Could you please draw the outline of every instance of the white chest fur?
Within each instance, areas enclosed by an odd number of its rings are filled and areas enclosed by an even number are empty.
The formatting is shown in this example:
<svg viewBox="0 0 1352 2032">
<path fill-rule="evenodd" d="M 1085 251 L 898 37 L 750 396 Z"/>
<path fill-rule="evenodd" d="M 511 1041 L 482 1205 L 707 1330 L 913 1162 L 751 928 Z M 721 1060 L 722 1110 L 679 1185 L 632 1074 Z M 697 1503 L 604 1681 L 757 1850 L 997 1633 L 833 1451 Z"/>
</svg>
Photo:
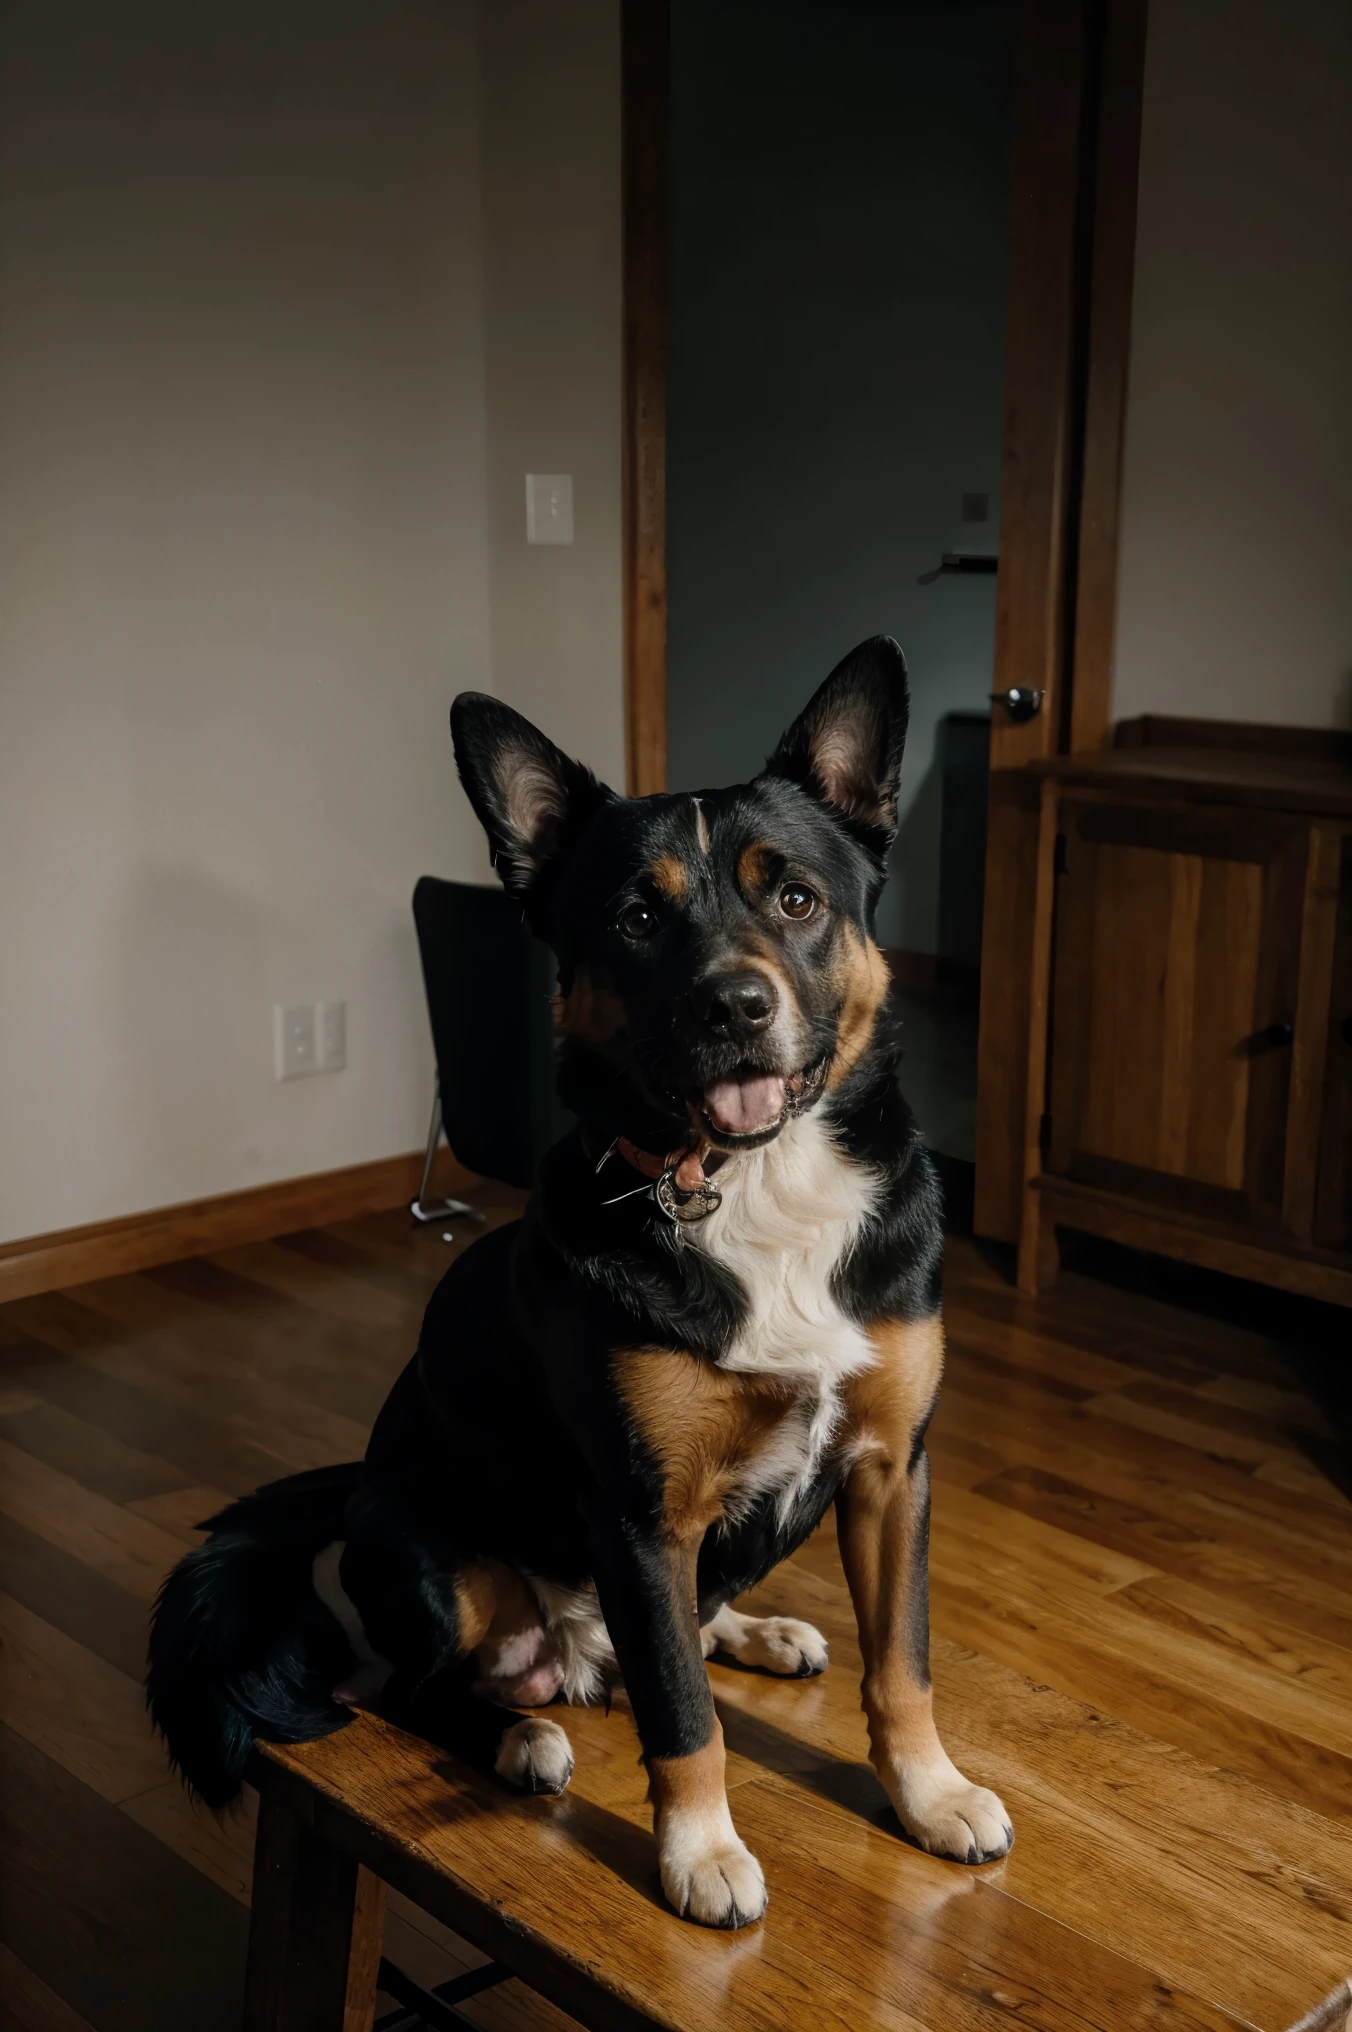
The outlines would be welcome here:
<svg viewBox="0 0 1352 2032">
<path fill-rule="evenodd" d="M 778 1486 L 783 1513 L 812 1474 L 839 1416 L 839 1384 L 874 1361 L 875 1353 L 862 1330 L 844 1315 L 832 1294 L 832 1277 L 871 1215 L 878 1183 L 874 1174 L 844 1157 L 827 1126 L 813 1115 L 789 1123 L 772 1144 L 732 1159 L 716 1176 L 723 1200 L 720 1210 L 686 1232 L 686 1238 L 735 1274 L 748 1300 L 748 1318 L 720 1364 L 721 1368 L 772 1376 L 798 1388 L 799 1400 L 775 1447 L 760 1461 L 744 1495 Z"/>
</svg>

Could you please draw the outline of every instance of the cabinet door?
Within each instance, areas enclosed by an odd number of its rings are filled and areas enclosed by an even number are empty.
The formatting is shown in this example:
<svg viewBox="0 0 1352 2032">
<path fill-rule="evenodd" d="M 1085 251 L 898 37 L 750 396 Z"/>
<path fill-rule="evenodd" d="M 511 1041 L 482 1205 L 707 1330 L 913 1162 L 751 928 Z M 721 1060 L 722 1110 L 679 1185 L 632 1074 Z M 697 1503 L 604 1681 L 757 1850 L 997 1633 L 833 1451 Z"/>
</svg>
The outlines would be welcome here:
<svg viewBox="0 0 1352 2032">
<path fill-rule="evenodd" d="M 1352 837 L 1351 833 L 1342 840 L 1337 925 L 1334 950 L 1316 1196 L 1314 1240 L 1325 1248 L 1352 1252 Z"/>
<path fill-rule="evenodd" d="M 1219 806 L 1122 804 L 1066 798 L 1060 806 L 1047 1161 L 1050 1172 L 1127 1194 L 1151 1206 L 1189 1212 L 1247 1227 L 1276 1227 L 1281 1217 L 1286 1119 L 1309 827 L 1297 817 Z"/>
</svg>

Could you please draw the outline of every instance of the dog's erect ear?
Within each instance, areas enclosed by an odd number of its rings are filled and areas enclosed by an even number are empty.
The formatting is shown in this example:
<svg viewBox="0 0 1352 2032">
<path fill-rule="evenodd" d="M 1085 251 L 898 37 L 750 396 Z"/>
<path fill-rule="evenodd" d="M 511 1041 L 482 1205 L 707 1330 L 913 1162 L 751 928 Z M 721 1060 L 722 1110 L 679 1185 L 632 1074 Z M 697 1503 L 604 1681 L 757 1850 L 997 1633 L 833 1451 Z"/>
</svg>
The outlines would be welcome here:
<svg viewBox="0 0 1352 2032">
<path fill-rule="evenodd" d="M 567 757 L 522 715 L 492 696 L 470 692 L 459 695 L 451 707 L 451 727 L 458 771 L 465 790 L 487 834 L 497 872 L 508 891 L 525 899 L 546 869 L 599 806 L 613 795 L 584 765 Z"/>
<path fill-rule="evenodd" d="M 767 773 L 795 781 L 841 818 L 873 848 L 884 853 L 895 838 L 901 765 L 908 723 L 909 700 L 906 661 L 899 645 L 889 637 L 877 636 L 859 645 L 838 664 L 781 740 L 766 764 Z"/>
</svg>

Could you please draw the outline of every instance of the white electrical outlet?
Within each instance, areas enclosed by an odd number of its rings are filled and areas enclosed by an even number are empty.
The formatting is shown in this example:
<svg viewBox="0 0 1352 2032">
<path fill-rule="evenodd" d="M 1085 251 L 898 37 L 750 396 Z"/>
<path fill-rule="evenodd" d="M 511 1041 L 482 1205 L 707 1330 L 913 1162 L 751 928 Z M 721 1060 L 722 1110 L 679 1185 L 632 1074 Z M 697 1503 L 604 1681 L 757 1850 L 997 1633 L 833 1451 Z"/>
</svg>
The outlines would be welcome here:
<svg viewBox="0 0 1352 2032">
<path fill-rule="evenodd" d="M 328 1072 L 343 1070 L 346 1063 L 346 1008 L 344 1000 L 322 1002 L 315 1004 L 315 1026 L 318 1043 L 319 1069 Z"/>
<path fill-rule="evenodd" d="M 273 1006 L 274 1073 L 278 1081 L 292 1080 L 312 1074 L 319 1070 L 315 1018 L 315 1005 Z"/>
<path fill-rule="evenodd" d="M 317 1074 L 342 1070 L 346 1063 L 346 1005 L 342 1000 L 290 1006 L 273 1005 L 274 1074 L 277 1081 L 288 1081 Z"/>
</svg>

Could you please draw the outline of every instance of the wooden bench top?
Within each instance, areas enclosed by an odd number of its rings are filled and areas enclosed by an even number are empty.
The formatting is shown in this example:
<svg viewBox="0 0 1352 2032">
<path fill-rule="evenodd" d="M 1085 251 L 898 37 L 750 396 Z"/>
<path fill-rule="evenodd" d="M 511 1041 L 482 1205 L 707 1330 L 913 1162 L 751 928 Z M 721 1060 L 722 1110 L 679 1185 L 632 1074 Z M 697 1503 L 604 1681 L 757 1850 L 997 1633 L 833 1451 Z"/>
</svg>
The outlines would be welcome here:
<svg viewBox="0 0 1352 2032">
<path fill-rule="evenodd" d="M 996 2032 L 1012 2023 L 1053 2032 L 1238 2032 L 1241 2025 L 1286 2026 L 1319 1987 L 1315 1976 L 1273 1966 L 1269 1911 L 1263 1948 L 1230 1897 L 1219 1907 L 1199 1877 L 1198 1828 L 1222 1825 L 1234 1783 L 1005 1668 L 940 1640 L 935 1644 L 936 1704 L 950 1750 L 974 1778 L 996 1785 L 1012 1810 L 1018 1838 L 1011 1857 L 979 1870 L 934 1860 L 904 1842 L 869 1766 L 858 1700 L 859 1666 L 833 1545 L 819 1542 L 773 1577 L 751 1606 L 812 1617 L 832 1639 L 832 1666 L 819 1681 L 778 1681 L 720 1666 L 710 1668 L 728 1747 L 728 1783 L 735 1823 L 764 1866 L 771 1899 L 764 1923 L 730 1935 L 681 1922 L 662 1900 L 638 1741 L 622 1698 L 612 1711 L 553 1709 L 572 1739 L 577 1764 L 568 1793 L 557 1799 L 514 1796 L 438 1749 L 363 1714 L 343 1733 L 301 1748 L 262 1748 L 254 1761 L 260 1786 L 345 1852 L 597 2032 L 661 2027 L 673 2032 L 777 2032 L 796 2025 L 831 2032 Z M 1218 2000 L 1227 1990 L 1262 2013 L 1235 2015 Z M 1079 1858 L 1066 1855 L 1066 1812 L 1079 1826 Z"/>
</svg>

